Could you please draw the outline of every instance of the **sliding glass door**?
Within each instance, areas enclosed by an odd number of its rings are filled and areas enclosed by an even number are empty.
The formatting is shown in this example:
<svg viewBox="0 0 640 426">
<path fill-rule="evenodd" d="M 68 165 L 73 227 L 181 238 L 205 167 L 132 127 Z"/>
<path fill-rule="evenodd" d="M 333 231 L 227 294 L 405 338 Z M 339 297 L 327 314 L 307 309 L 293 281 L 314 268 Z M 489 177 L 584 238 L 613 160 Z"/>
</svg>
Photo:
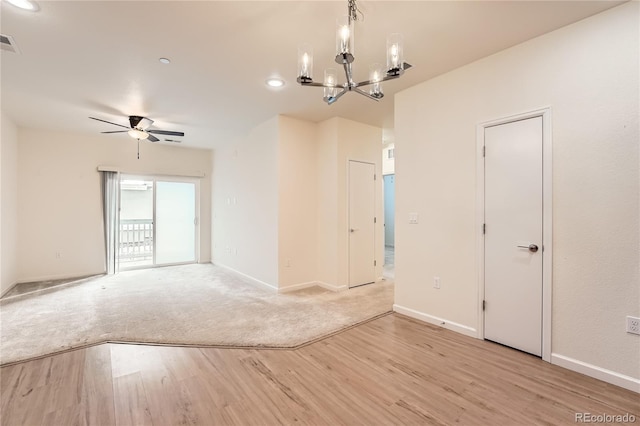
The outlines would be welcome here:
<svg viewBox="0 0 640 426">
<path fill-rule="evenodd" d="M 197 262 L 197 223 L 198 201 L 198 181 L 193 179 L 166 178 L 145 176 L 121 175 L 118 265 L 120 270 L 193 262 Z"/>
<path fill-rule="evenodd" d="M 196 192 L 195 183 L 184 182 L 156 181 L 156 265 L 192 262 L 196 260 L 195 246 L 196 238 Z"/>
<path fill-rule="evenodd" d="M 147 177 L 122 175 L 120 185 L 120 202 L 118 263 L 121 269 L 144 267 L 153 266 L 153 250 L 154 184 L 153 180 Z"/>
</svg>

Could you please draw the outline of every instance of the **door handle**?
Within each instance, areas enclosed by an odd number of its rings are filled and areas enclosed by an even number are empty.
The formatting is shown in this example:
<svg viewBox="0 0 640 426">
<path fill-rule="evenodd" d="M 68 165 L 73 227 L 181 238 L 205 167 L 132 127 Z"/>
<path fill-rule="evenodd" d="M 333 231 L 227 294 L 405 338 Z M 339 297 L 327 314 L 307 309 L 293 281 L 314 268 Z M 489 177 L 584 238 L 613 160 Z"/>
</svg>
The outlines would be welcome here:
<svg viewBox="0 0 640 426">
<path fill-rule="evenodd" d="M 357 229 L 351 228 L 350 231 L 352 233 L 356 231 L 357 231 Z"/>
<path fill-rule="evenodd" d="M 526 248 L 530 251 L 534 253 L 538 251 L 538 246 L 534 244 L 530 244 L 527 246 L 523 245 L 519 245 L 516 247 L 522 248 Z"/>
</svg>

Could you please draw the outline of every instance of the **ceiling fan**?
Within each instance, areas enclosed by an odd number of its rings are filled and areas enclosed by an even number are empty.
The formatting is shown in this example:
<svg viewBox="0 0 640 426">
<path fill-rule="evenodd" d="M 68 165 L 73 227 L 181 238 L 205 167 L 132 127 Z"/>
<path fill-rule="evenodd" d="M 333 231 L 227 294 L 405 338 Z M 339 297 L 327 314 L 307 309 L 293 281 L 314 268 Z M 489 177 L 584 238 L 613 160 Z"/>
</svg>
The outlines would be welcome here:
<svg viewBox="0 0 640 426">
<path fill-rule="evenodd" d="M 93 117 L 88 117 L 91 119 L 103 122 L 127 129 L 127 130 L 110 131 L 100 132 L 103 133 L 128 133 L 133 138 L 139 140 L 147 139 L 151 142 L 157 142 L 161 140 L 154 136 L 154 134 L 160 135 L 177 136 L 181 137 L 184 136 L 184 132 L 171 131 L 155 129 L 148 129 L 155 122 L 148 118 L 140 116 L 128 116 L 130 125 L 129 127 L 97 118 Z M 167 140 L 173 142 L 179 142 L 172 140 Z"/>
</svg>

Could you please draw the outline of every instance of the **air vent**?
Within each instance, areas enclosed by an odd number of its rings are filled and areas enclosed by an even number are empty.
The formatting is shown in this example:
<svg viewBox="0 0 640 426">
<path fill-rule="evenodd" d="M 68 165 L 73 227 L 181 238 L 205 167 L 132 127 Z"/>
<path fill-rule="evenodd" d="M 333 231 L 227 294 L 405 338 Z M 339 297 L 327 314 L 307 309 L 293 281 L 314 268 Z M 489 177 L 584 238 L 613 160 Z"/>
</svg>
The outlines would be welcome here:
<svg viewBox="0 0 640 426">
<path fill-rule="evenodd" d="M 20 51 L 17 46 L 13 37 L 8 35 L 0 34 L 0 44 L 1 50 L 2 50 L 14 53 L 20 53 Z"/>
</svg>

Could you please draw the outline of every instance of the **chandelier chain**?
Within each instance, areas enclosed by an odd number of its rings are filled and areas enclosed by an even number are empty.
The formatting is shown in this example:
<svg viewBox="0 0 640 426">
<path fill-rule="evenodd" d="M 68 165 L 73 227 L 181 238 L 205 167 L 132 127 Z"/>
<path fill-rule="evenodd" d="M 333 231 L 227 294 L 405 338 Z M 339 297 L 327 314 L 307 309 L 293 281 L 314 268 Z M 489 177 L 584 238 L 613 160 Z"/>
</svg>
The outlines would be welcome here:
<svg viewBox="0 0 640 426">
<path fill-rule="evenodd" d="M 364 21 L 364 15 L 360 9 L 358 7 L 356 3 L 356 0 L 348 0 L 348 11 L 349 23 L 350 25 L 352 21 Z"/>
</svg>

